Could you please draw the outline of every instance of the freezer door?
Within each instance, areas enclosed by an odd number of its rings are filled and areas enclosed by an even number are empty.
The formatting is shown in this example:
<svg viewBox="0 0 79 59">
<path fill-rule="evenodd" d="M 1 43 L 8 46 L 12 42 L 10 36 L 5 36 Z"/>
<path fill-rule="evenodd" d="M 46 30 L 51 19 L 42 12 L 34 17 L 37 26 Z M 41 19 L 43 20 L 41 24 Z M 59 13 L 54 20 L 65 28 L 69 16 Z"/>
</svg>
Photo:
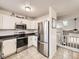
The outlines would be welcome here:
<svg viewBox="0 0 79 59">
<path fill-rule="evenodd" d="M 48 53 L 49 53 L 48 50 L 48 43 L 46 42 L 42 42 L 38 41 L 38 51 L 42 54 L 47 57 L 49 56 Z"/>
</svg>

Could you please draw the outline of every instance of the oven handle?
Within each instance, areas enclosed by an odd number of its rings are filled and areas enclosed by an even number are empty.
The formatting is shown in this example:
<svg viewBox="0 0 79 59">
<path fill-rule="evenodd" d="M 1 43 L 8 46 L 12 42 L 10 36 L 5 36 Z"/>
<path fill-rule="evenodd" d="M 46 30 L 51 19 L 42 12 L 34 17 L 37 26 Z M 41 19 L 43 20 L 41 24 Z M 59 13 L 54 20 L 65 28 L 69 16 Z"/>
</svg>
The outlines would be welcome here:
<svg viewBox="0 0 79 59">
<path fill-rule="evenodd" d="M 29 37 L 19 37 L 16 39 L 20 39 L 27 38 Z"/>
</svg>

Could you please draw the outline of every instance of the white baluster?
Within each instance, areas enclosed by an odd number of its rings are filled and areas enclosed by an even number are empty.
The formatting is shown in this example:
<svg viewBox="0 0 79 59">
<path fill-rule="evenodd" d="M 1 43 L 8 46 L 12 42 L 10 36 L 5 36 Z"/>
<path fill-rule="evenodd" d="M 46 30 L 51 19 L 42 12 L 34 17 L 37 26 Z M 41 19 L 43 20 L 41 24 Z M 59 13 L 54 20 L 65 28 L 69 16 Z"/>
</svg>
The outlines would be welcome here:
<svg viewBox="0 0 79 59">
<path fill-rule="evenodd" d="M 73 37 L 73 49 L 74 47 L 74 41 L 75 37 Z"/>
<path fill-rule="evenodd" d="M 71 44 L 72 46 L 71 42 L 72 38 L 70 35 L 70 43 L 69 41 L 70 47 L 72 47 Z"/>
<path fill-rule="evenodd" d="M 79 38 L 76 38 L 76 44 L 75 42 L 76 45 L 76 49 L 77 47 L 77 39 Z"/>
</svg>

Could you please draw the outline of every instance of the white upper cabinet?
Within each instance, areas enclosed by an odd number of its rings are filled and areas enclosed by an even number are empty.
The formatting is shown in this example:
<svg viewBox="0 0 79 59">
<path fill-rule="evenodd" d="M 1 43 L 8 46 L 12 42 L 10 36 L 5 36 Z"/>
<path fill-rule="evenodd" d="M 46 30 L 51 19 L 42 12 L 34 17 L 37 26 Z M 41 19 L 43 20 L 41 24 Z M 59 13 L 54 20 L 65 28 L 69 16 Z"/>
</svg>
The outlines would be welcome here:
<svg viewBox="0 0 79 59">
<path fill-rule="evenodd" d="M 38 25 L 36 21 L 32 21 L 32 23 L 31 28 L 36 29 L 38 29 Z"/>
<path fill-rule="evenodd" d="M 28 20 L 30 21 L 27 21 L 27 29 L 37 29 L 37 22 L 32 20 Z"/>
<path fill-rule="evenodd" d="M 3 17 L 0 13 L 0 30 L 2 27 L 3 21 Z"/>
<path fill-rule="evenodd" d="M 35 29 L 38 29 L 38 24 L 35 20 L 35 27 L 34 25 Z"/>
<path fill-rule="evenodd" d="M 0 15 L 0 29 L 14 29 L 15 27 L 15 21 L 14 17 L 9 16 L 1 14 Z"/>
<path fill-rule="evenodd" d="M 15 21 L 14 17 L 8 16 L 3 16 L 3 25 L 2 29 L 15 29 Z"/>
<path fill-rule="evenodd" d="M 31 29 L 31 22 L 29 21 L 27 21 L 27 29 Z"/>
<path fill-rule="evenodd" d="M 37 29 L 38 27 L 37 22 L 33 20 L 22 19 L 14 17 L 1 14 L 0 15 L 0 29 L 15 29 L 15 24 L 26 24 L 27 25 L 27 29 Z"/>
<path fill-rule="evenodd" d="M 20 23 L 26 24 L 30 24 L 30 22 L 25 19 L 21 19 L 14 17 L 1 14 L 0 15 L 0 29 L 15 29 L 15 24 L 22 24 Z M 29 26 L 28 25 L 28 27 L 29 27 Z"/>
<path fill-rule="evenodd" d="M 21 23 L 21 19 L 15 17 L 15 22 L 16 24 L 20 24 Z"/>
</svg>

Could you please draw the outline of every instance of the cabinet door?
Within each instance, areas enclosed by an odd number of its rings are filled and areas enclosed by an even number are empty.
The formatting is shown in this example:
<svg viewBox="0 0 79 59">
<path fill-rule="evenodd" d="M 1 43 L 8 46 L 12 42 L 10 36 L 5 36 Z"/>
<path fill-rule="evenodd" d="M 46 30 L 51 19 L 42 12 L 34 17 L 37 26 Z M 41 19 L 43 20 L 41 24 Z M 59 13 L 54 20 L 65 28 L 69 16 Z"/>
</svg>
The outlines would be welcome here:
<svg viewBox="0 0 79 59">
<path fill-rule="evenodd" d="M 33 21 L 33 22 L 31 26 L 33 29 L 39 29 L 37 28 L 38 26 L 38 25 L 36 21 Z"/>
<path fill-rule="evenodd" d="M 10 21 L 9 25 L 10 23 L 9 28 L 10 29 L 15 29 L 15 27 L 16 19 L 13 17 L 9 18 L 12 19 L 8 21 Z"/>
<path fill-rule="evenodd" d="M 37 36 L 33 36 L 33 44 L 36 48 L 37 46 L 38 37 Z"/>
<path fill-rule="evenodd" d="M 2 52 L 4 55 L 4 57 L 6 57 L 16 52 L 16 39 L 11 39 L 3 41 L 3 47 L 2 45 L 3 49 L 2 47 Z"/>
<path fill-rule="evenodd" d="M 27 29 L 31 29 L 31 23 L 32 25 L 31 21 L 27 21 Z"/>
<path fill-rule="evenodd" d="M 15 21 L 17 22 L 14 23 L 19 24 L 21 23 L 21 19 L 15 17 Z"/>
<path fill-rule="evenodd" d="M 2 29 L 14 29 L 14 23 L 15 19 L 13 17 L 4 15 L 3 18 L 3 25 Z"/>
<path fill-rule="evenodd" d="M 30 21 L 30 29 L 34 29 L 34 25 L 35 27 L 34 21 Z"/>
<path fill-rule="evenodd" d="M 32 46 L 33 44 L 33 39 L 32 41 L 33 37 L 32 36 L 28 36 L 28 47 Z"/>
<path fill-rule="evenodd" d="M 3 17 L 0 13 L 0 30 L 2 27 L 3 21 Z"/>
<path fill-rule="evenodd" d="M 27 24 L 27 20 L 25 19 L 21 19 L 21 21 L 23 24 Z"/>
<path fill-rule="evenodd" d="M 37 45 L 38 37 L 36 36 L 29 36 L 28 39 L 28 47 L 32 46 L 32 45 L 36 47 L 37 47 Z"/>
</svg>

